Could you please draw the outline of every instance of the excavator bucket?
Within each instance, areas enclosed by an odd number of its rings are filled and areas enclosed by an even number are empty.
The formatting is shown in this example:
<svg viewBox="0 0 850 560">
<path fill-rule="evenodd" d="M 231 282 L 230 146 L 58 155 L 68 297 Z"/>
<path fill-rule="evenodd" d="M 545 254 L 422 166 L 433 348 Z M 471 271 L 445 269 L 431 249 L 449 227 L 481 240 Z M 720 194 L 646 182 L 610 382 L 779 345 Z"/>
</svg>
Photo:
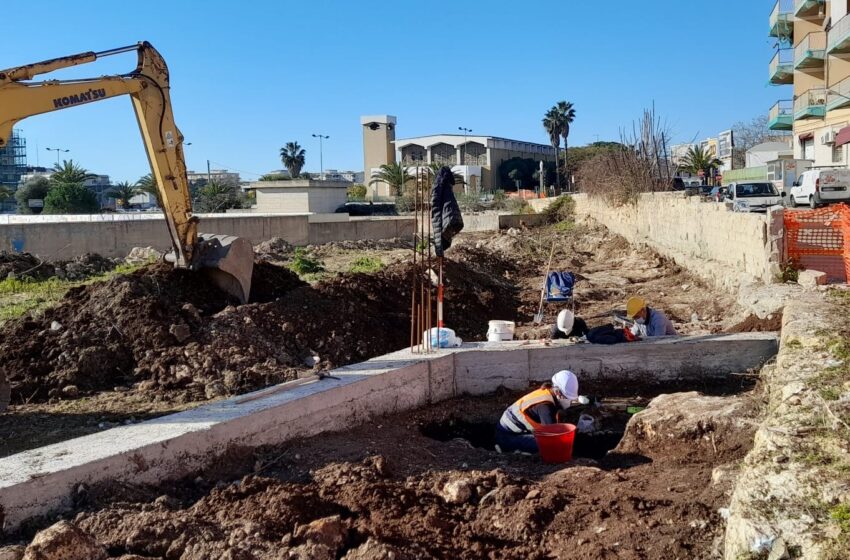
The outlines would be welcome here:
<svg viewBox="0 0 850 560">
<path fill-rule="evenodd" d="M 237 298 L 241 303 L 245 303 L 249 300 L 254 260 L 254 255 L 252 245 L 247 239 L 231 236 L 211 234 L 199 234 L 196 249 L 195 267 L 200 268 L 211 277 L 214 283 L 221 289 Z"/>
</svg>

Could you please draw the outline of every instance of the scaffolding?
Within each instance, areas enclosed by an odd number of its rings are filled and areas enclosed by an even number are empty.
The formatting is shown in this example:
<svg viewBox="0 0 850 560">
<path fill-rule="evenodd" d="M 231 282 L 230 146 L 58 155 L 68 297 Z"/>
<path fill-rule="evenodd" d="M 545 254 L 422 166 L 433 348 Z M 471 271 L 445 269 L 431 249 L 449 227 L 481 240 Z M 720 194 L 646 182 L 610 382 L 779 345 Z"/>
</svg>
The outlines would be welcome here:
<svg viewBox="0 0 850 560">
<path fill-rule="evenodd" d="M 26 173 L 26 141 L 19 131 L 14 130 L 6 146 L 0 149 L 0 185 L 11 187 L 12 190 L 16 190 L 20 181 L 22 175 Z"/>
</svg>

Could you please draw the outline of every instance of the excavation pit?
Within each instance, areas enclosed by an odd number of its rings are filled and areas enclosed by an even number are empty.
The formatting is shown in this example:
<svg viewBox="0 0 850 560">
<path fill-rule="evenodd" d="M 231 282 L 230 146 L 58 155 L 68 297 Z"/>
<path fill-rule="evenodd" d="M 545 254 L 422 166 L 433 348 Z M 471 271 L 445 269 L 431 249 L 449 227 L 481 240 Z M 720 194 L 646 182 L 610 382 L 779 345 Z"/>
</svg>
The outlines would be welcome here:
<svg viewBox="0 0 850 560">
<path fill-rule="evenodd" d="M 426 437 L 442 442 L 457 442 L 496 453 L 494 433 L 497 425 L 497 421 L 487 422 L 472 422 L 457 418 L 452 418 L 446 421 L 431 423 L 421 427 L 420 432 Z M 619 444 L 625 432 L 625 427 L 630 415 L 625 413 L 607 416 L 601 426 L 588 433 L 576 432 L 573 447 L 573 457 L 601 460 Z M 567 418 L 568 422 L 575 423 L 577 418 Z"/>
</svg>

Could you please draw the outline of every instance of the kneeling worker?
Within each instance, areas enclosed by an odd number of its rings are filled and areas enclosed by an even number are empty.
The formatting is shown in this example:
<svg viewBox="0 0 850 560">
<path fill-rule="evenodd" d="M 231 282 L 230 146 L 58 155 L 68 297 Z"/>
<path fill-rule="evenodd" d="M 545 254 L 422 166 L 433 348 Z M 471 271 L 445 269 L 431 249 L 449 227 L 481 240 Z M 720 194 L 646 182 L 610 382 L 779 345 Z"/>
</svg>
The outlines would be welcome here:
<svg viewBox="0 0 850 560">
<path fill-rule="evenodd" d="M 554 375 L 550 383 L 546 383 L 540 388 L 522 397 L 505 410 L 496 429 L 495 441 L 500 452 L 513 452 L 538 453 L 538 448 L 533 432 L 537 427 L 557 423 L 557 412 L 568 408 L 573 401 L 580 401 L 578 379 L 571 371 L 563 370 Z"/>
<path fill-rule="evenodd" d="M 626 313 L 628 318 L 634 320 L 635 324 L 631 332 L 638 337 L 653 337 L 658 336 L 679 335 L 672 322 L 662 311 L 648 307 L 645 299 L 641 297 L 636 296 L 630 298 L 627 302 L 627 306 Z"/>
<path fill-rule="evenodd" d="M 585 336 L 589 330 L 585 321 L 579 317 L 577 317 L 569 310 L 562 310 L 558 315 L 556 323 L 551 329 L 550 336 L 552 340 Z"/>
</svg>

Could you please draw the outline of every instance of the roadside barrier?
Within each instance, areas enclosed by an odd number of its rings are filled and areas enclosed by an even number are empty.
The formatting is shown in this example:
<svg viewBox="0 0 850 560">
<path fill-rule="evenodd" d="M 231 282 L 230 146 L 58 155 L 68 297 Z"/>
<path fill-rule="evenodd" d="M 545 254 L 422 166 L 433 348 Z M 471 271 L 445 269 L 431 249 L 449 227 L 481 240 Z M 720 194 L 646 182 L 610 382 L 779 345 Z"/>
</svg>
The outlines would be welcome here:
<svg viewBox="0 0 850 560">
<path fill-rule="evenodd" d="M 850 279 L 850 207 L 842 203 L 819 209 L 804 211 L 784 211 L 784 217 L 787 261 L 805 268 L 825 272 L 832 281 L 836 280 L 846 282 Z"/>
</svg>

